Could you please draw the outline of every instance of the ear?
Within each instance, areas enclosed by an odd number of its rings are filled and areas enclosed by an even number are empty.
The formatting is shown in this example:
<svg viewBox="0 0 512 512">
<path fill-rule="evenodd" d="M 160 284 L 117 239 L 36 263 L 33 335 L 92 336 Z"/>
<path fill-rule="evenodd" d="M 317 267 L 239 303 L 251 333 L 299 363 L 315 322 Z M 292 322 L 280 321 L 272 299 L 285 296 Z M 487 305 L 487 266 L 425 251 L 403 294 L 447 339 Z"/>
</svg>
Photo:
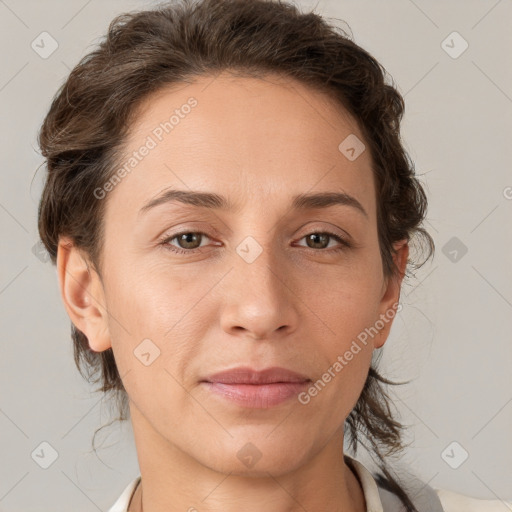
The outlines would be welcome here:
<svg viewBox="0 0 512 512">
<path fill-rule="evenodd" d="M 398 275 L 387 277 L 384 281 L 379 311 L 380 315 L 378 321 L 379 334 L 373 337 L 374 348 L 381 348 L 388 338 L 394 318 L 397 312 L 397 308 L 399 304 L 401 284 L 405 273 L 409 252 L 408 240 L 403 240 L 393 244 L 395 251 L 393 259 L 399 271 Z"/>
<path fill-rule="evenodd" d="M 99 276 L 81 250 L 75 246 L 68 237 L 60 237 L 57 252 L 57 271 L 61 296 L 68 315 L 75 327 L 85 334 L 89 342 L 90 348 L 96 352 L 101 352 L 111 347 L 110 337 L 108 327 L 108 314 L 106 307 L 103 285 Z"/>
</svg>

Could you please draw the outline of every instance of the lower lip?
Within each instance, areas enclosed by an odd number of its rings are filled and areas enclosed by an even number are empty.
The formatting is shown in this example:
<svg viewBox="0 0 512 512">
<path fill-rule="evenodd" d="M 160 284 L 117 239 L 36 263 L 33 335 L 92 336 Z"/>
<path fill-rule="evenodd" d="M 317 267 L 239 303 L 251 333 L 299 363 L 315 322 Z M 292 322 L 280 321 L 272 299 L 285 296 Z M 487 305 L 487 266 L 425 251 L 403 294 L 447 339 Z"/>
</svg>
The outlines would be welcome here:
<svg viewBox="0 0 512 512">
<path fill-rule="evenodd" d="M 297 395 L 309 386 L 309 381 L 303 382 L 283 382 L 257 385 L 253 384 L 226 384 L 218 382 L 202 382 L 210 391 L 227 399 L 241 406 L 253 408 L 260 408 L 265 409 L 282 403 Z"/>
</svg>

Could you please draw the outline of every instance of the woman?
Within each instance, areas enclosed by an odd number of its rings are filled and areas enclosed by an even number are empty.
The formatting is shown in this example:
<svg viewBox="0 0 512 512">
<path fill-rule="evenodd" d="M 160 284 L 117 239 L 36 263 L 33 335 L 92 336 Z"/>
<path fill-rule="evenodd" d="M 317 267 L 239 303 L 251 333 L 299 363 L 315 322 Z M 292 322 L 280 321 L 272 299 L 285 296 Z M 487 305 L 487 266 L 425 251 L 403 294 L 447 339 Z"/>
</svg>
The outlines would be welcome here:
<svg viewBox="0 0 512 512">
<path fill-rule="evenodd" d="M 168 4 L 160 8 L 121 16 L 112 22 L 105 40 L 76 66 L 55 97 L 38 138 L 49 170 L 39 209 L 39 232 L 58 270 L 61 295 L 71 321 L 77 368 L 100 373 L 101 391 L 117 393 L 123 420 L 129 412 L 142 476 L 130 483 L 110 511 L 291 511 L 466 510 L 485 503 L 438 490 L 412 478 L 397 478 L 386 458 L 402 449 L 401 424 L 393 419 L 383 384 L 392 384 L 376 371 L 376 357 L 387 339 L 399 306 L 400 288 L 409 260 L 409 242 L 415 233 L 425 239 L 431 256 L 434 247 L 432 237 L 421 227 L 428 202 L 398 135 L 404 102 L 374 58 L 316 14 L 303 14 L 290 4 L 265 1 L 209 0 Z M 360 462 L 342 451 L 346 442 L 355 454 L 362 432 L 382 473 L 375 476 Z M 465 505 L 449 505 L 454 498 L 466 499 Z"/>
</svg>

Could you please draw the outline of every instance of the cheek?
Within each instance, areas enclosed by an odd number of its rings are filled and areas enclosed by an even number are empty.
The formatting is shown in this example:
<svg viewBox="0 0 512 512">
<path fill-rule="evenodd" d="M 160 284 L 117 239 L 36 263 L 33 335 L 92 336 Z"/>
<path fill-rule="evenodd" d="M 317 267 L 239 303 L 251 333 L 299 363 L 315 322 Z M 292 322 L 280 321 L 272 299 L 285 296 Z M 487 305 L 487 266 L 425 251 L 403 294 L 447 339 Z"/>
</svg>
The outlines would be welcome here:
<svg viewBox="0 0 512 512">
<path fill-rule="evenodd" d="M 152 265 L 145 262 L 139 263 L 134 261 L 117 265 L 109 274 L 109 304 L 135 331 L 146 336 L 155 335 L 159 329 L 168 328 L 174 324 L 185 312 L 187 305 L 195 294 L 200 293 L 200 283 L 187 271 L 184 277 L 185 272 L 167 265 Z"/>
<path fill-rule="evenodd" d="M 321 380 L 334 383 L 329 385 L 337 396 L 343 396 L 345 405 L 349 402 L 354 405 L 366 379 L 373 352 L 373 341 L 376 334 L 375 325 L 379 317 L 379 311 L 381 284 L 379 271 L 371 271 L 368 267 L 364 268 L 355 266 L 349 269 L 342 269 L 329 279 L 329 284 L 322 292 L 317 288 L 315 293 L 303 294 L 314 319 L 310 324 L 311 329 L 315 324 L 319 326 L 315 337 L 316 343 L 315 351 L 320 357 L 318 368 L 322 373 Z M 333 401 L 338 399 L 332 394 Z"/>
<path fill-rule="evenodd" d="M 130 400 L 149 418 L 158 416 L 160 425 L 164 425 L 169 428 L 178 428 L 177 419 L 173 416 L 171 408 L 162 408 L 162 402 L 174 403 L 174 408 L 186 412 L 191 405 L 181 383 L 186 387 L 187 369 L 194 358 L 199 346 L 191 342 L 191 339 L 199 340 L 204 338 L 202 325 L 193 320 L 199 315 L 192 307 L 201 291 L 188 288 L 180 280 L 164 279 L 149 268 L 142 272 L 123 272 L 120 268 L 108 276 L 110 289 L 108 304 L 110 314 L 109 329 L 117 366 Z"/>
<path fill-rule="evenodd" d="M 374 323 L 378 317 L 381 290 L 382 286 L 382 276 L 378 267 L 365 264 L 356 263 L 349 265 L 341 265 L 337 268 L 330 269 L 325 273 L 306 273 L 300 280 L 300 294 L 312 313 L 322 320 L 329 333 L 329 339 L 347 340 Z"/>
<path fill-rule="evenodd" d="M 154 368 L 167 368 L 179 381 L 183 380 L 183 370 L 198 348 L 191 340 L 203 340 L 208 323 L 196 321 L 205 317 L 204 305 L 208 301 L 198 302 L 198 298 L 202 297 L 213 285 L 200 276 L 190 279 L 190 274 L 179 273 L 175 268 L 171 273 L 168 267 L 145 265 L 139 267 L 132 265 L 124 269 L 119 265 L 109 273 L 107 298 L 109 313 L 109 328 L 112 344 L 120 370 L 134 369 L 139 372 L 141 354 L 150 353 L 147 357 L 154 358 Z"/>
</svg>

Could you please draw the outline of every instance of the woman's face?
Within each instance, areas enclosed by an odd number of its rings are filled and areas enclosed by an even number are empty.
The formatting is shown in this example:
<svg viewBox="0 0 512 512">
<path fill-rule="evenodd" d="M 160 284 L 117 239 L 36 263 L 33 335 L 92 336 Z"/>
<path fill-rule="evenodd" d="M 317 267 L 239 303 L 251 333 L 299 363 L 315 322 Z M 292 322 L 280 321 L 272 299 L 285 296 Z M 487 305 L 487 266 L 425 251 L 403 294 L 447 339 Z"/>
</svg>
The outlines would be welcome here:
<svg viewBox="0 0 512 512">
<path fill-rule="evenodd" d="M 146 101 L 128 139 L 119 182 L 104 187 L 106 203 L 102 282 L 95 275 L 90 294 L 102 305 L 90 319 L 73 319 L 86 334 L 94 351 L 112 349 L 129 398 L 134 429 L 159 442 L 160 449 L 178 449 L 205 466 L 228 473 L 289 471 L 318 455 L 333 439 L 342 440 L 344 421 L 356 403 L 366 378 L 373 350 L 385 343 L 399 296 L 399 282 L 384 279 L 377 235 L 375 191 L 369 151 L 362 146 L 363 138 L 353 118 L 322 94 L 293 81 L 233 77 L 224 73 L 217 77 L 201 77 L 194 83 L 163 90 Z M 242 366 L 258 370 L 278 366 L 300 373 L 311 381 L 284 401 L 239 402 L 215 391 L 202 380 L 215 373 Z M 216 200 L 181 202 L 178 195 L 146 206 L 167 192 L 215 194 Z M 316 194 L 340 194 L 338 201 L 295 199 Z M 406 244 L 400 253 L 402 269 L 408 254 Z M 258 461 L 253 467 L 244 462 L 246 454 Z M 375 324 L 383 333 L 375 336 Z M 341 202 L 343 193 L 352 198 Z"/>
</svg>

